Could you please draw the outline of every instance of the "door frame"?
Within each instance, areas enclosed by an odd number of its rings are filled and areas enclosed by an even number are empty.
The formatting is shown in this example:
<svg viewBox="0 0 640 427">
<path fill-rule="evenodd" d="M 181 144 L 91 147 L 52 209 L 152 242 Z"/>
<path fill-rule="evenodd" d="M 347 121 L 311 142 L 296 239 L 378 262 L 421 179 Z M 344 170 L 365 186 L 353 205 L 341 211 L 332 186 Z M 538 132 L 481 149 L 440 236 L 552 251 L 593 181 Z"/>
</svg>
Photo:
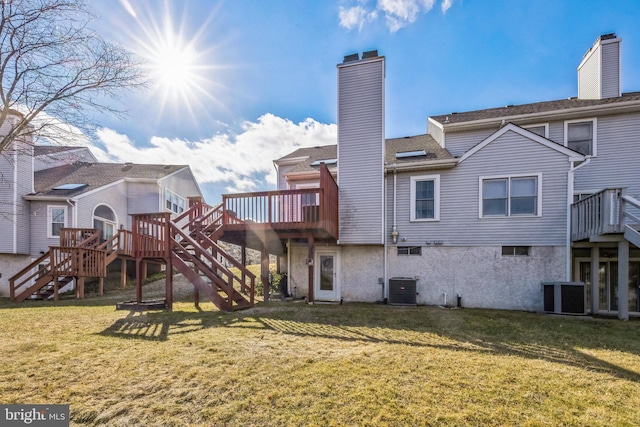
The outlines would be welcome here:
<svg viewBox="0 0 640 427">
<path fill-rule="evenodd" d="M 313 280 L 314 292 L 314 300 L 321 301 L 339 301 L 341 296 L 341 285 L 340 250 L 336 247 L 331 248 L 326 248 L 316 249 L 314 263 L 314 276 Z M 332 255 L 334 258 L 334 289 L 332 292 L 320 290 L 320 281 L 321 267 L 320 258 L 324 255 Z"/>
</svg>

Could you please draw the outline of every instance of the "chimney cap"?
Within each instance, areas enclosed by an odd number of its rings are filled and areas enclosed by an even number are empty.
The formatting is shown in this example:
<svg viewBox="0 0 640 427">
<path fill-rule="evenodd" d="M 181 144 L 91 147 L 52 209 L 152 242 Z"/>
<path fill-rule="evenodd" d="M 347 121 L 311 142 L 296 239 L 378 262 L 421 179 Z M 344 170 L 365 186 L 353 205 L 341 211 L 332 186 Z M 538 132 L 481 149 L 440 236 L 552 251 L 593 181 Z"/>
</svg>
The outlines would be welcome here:
<svg viewBox="0 0 640 427">
<path fill-rule="evenodd" d="M 604 41 L 602 40 L 607 40 L 616 38 L 616 34 L 614 33 L 607 33 L 609 34 L 604 34 L 599 37 L 599 40 Z"/>
<path fill-rule="evenodd" d="M 362 59 L 366 59 L 375 58 L 379 56 L 377 50 L 370 50 L 372 51 L 367 51 L 363 52 L 362 57 Z"/>
<path fill-rule="evenodd" d="M 358 61 L 360 58 L 358 53 L 353 53 L 355 54 L 345 55 L 343 61 L 345 63 L 354 61 Z"/>
</svg>

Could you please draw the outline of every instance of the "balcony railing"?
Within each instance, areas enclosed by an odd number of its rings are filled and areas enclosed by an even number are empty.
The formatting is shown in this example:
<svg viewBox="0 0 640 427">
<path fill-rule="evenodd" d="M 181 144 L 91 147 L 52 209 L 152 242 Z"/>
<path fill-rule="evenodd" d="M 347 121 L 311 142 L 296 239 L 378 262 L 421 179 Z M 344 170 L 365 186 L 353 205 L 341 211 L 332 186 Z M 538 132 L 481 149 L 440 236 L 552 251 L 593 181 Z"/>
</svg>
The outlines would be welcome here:
<svg viewBox="0 0 640 427">
<path fill-rule="evenodd" d="M 222 214 L 225 224 L 269 224 L 270 228 L 277 230 L 323 230 L 330 236 L 338 239 L 338 188 L 332 176 L 323 163 L 320 170 L 320 188 L 314 188 L 233 194 L 223 195 Z"/>
<path fill-rule="evenodd" d="M 571 216 L 572 220 L 571 229 L 572 240 L 576 241 L 590 238 L 599 235 L 619 233 L 623 233 L 625 228 L 625 213 L 622 207 L 622 198 L 625 193 L 625 188 L 610 188 L 594 194 L 586 198 L 574 203 L 571 207 Z"/>
</svg>

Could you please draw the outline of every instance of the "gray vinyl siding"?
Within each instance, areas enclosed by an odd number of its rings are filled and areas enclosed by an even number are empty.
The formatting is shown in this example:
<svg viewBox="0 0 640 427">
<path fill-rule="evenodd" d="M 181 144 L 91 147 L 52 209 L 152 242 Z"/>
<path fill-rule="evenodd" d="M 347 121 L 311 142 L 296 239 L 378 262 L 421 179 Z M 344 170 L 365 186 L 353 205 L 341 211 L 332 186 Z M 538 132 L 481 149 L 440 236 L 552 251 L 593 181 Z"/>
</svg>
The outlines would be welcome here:
<svg viewBox="0 0 640 427">
<path fill-rule="evenodd" d="M 32 153 L 33 149 L 29 144 L 21 144 L 18 150 L 9 149 L 0 156 L 0 229 L 3 237 L 0 242 L 0 253 L 23 254 L 29 254 L 29 204 L 21 197 L 33 191 Z"/>
<path fill-rule="evenodd" d="M 161 179 L 158 183 L 162 186 L 163 190 L 167 188 L 186 200 L 185 209 L 188 209 L 188 197 L 202 196 L 191 174 L 187 168 L 184 169 L 180 170 L 169 176 Z M 211 201 L 215 204 L 220 201 Z M 162 199 L 164 202 L 164 194 Z"/>
<path fill-rule="evenodd" d="M 18 169 L 17 178 L 16 220 L 17 234 L 17 243 L 16 248 L 18 254 L 28 254 L 30 249 L 29 232 L 30 223 L 29 210 L 29 202 L 21 197 L 33 191 L 33 147 L 29 145 L 24 147 L 18 154 L 17 165 Z"/>
<path fill-rule="evenodd" d="M 164 196 L 161 192 L 161 187 L 156 183 L 127 182 L 127 198 L 128 214 L 143 213 L 154 213 L 163 211 L 161 204 L 164 199 Z M 130 216 L 127 220 L 127 229 L 131 229 L 131 219 Z"/>
<path fill-rule="evenodd" d="M 615 116 L 603 116 L 598 118 L 597 125 L 597 157 L 592 158 L 590 163 L 576 172 L 575 192 L 585 191 L 584 192 L 614 187 L 628 187 L 628 194 L 636 198 L 640 197 L 640 178 L 638 156 L 640 152 L 640 113 Z"/>
<path fill-rule="evenodd" d="M 456 132 L 450 132 L 446 133 L 446 148 L 453 156 L 458 157 L 463 155 L 467 151 L 491 135 L 498 130 L 498 126 L 489 128 L 477 130 Z"/>
<path fill-rule="evenodd" d="M 362 61 L 356 65 L 338 66 L 338 165 L 340 244 L 382 244 L 383 235 L 383 169 L 384 147 L 384 60 Z"/>
<path fill-rule="evenodd" d="M 608 43 L 602 46 L 601 84 L 601 97 L 604 98 L 620 97 L 620 42 L 615 42 L 613 43 Z"/>
<path fill-rule="evenodd" d="M 565 155 L 512 132 L 507 132 L 454 168 L 446 170 L 404 173 L 397 176 L 397 197 L 396 206 L 398 230 L 400 234 L 399 245 L 422 246 L 437 243 L 446 246 L 488 246 L 492 245 L 541 246 L 564 246 L 566 237 L 567 172 L 570 164 Z M 541 175 L 542 195 L 542 217 L 479 218 L 480 189 L 479 176 L 505 176 L 522 174 Z M 440 174 L 440 221 L 428 222 L 410 222 L 410 176 Z M 388 236 L 391 232 L 393 209 L 393 175 L 388 178 Z"/>
<path fill-rule="evenodd" d="M 74 209 L 64 200 L 58 201 L 30 201 L 30 233 L 31 237 L 30 248 L 31 257 L 39 257 L 41 251 L 46 252 L 50 246 L 59 246 L 60 241 L 58 237 L 52 238 L 48 238 L 48 206 L 66 206 L 67 210 L 66 227 L 74 227 Z"/>
<path fill-rule="evenodd" d="M 14 249 L 14 225 L 16 219 L 14 197 L 16 188 L 14 174 L 15 155 L 8 153 L 2 153 L 0 156 L 0 227 L 3 237 L 0 241 L 0 253 L 13 253 Z"/>
<path fill-rule="evenodd" d="M 96 207 L 103 204 L 111 208 L 116 215 L 118 226 L 122 225 L 126 228 L 131 229 L 128 227 L 127 196 L 127 183 L 123 182 L 103 188 L 78 199 L 77 206 L 78 216 L 77 227 L 82 228 L 93 228 L 93 214 Z"/>
</svg>

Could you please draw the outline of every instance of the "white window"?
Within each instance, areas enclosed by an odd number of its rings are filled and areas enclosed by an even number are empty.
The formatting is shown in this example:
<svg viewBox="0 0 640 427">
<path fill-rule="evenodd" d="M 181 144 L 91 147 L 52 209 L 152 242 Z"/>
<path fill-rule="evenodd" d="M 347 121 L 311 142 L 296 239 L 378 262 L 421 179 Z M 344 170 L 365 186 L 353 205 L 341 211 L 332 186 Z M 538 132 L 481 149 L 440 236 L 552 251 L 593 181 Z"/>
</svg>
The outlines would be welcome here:
<svg viewBox="0 0 640 427">
<path fill-rule="evenodd" d="M 67 226 L 67 206 L 48 206 L 47 212 L 48 226 L 48 238 L 60 237 L 60 230 Z"/>
<path fill-rule="evenodd" d="M 480 217 L 500 217 L 523 216 L 541 216 L 540 187 L 541 176 L 539 175 L 496 177 L 480 177 Z"/>
<path fill-rule="evenodd" d="M 438 221 L 439 219 L 440 196 L 439 198 L 440 188 L 440 175 L 428 175 L 426 176 L 417 176 L 411 177 L 411 221 Z"/>
<path fill-rule="evenodd" d="M 185 204 L 185 199 L 179 196 L 175 193 L 168 189 L 165 189 L 165 206 L 166 210 L 179 214 L 184 212 Z"/>
<path fill-rule="evenodd" d="M 564 145 L 582 154 L 596 156 L 597 127 L 597 123 L 596 119 L 590 119 L 588 120 L 575 120 L 565 122 L 565 143 Z"/>
<path fill-rule="evenodd" d="M 548 124 L 533 124 L 535 125 L 531 125 L 521 126 L 525 129 L 533 133 L 543 137 L 548 138 Z"/>
</svg>

